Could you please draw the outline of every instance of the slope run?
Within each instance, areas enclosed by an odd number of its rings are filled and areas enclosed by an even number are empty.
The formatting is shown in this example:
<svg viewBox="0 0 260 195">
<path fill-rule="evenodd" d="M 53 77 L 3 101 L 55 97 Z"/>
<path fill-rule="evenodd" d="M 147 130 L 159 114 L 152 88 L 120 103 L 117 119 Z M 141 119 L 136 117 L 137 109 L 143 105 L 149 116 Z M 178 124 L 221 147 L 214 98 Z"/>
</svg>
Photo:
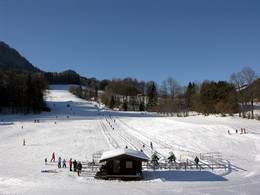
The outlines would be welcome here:
<svg viewBox="0 0 260 195">
<path fill-rule="evenodd" d="M 159 151 L 164 151 L 164 144 L 170 145 L 179 156 L 188 154 L 186 152 L 198 153 L 213 152 L 221 152 L 224 159 L 228 160 L 231 164 L 231 173 L 228 177 L 241 179 L 247 177 L 255 175 L 260 176 L 260 167 L 259 163 L 260 159 L 260 123 L 257 121 L 249 120 L 245 120 L 237 118 L 222 118 L 213 116 L 209 117 L 199 116 L 195 116 L 195 117 L 181 118 L 121 118 L 122 122 L 134 131 L 140 134 L 155 140 L 160 140 L 159 144 L 156 146 Z M 246 128 L 249 134 L 236 134 L 235 129 Z M 228 129 L 231 133 L 231 135 L 227 134 Z"/>
<path fill-rule="evenodd" d="M 60 181 L 68 182 L 77 175 L 66 170 L 58 170 L 58 173 L 53 175 L 40 173 L 42 169 L 46 169 L 57 170 L 57 164 L 44 166 L 44 158 L 50 159 L 52 151 L 56 153 L 56 158 L 61 157 L 67 160 L 71 158 L 83 161 L 92 160 L 92 154 L 101 150 L 106 150 L 110 147 L 102 133 L 98 116 L 98 111 L 95 105 L 86 101 L 78 99 L 66 90 L 55 89 L 48 92 L 47 97 L 48 103 L 52 110 L 50 113 L 45 113 L 38 115 L 23 115 L 1 116 L 2 121 L 7 121 L 10 119 L 14 122 L 9 125 L 0 125 L 0 154 L 1 158 L 0 165 L 0 194 L 10 192 L 15 193 L 35 187 L 49 186 L 55 188 L 55 182 Z M 22 146 L 22 139 L 26 139 L 26 146 Z M 35 119 L 40 120 L 39 124 L 34 122 Z M 71 180 L 72 184 L 77 180 Z M 56 184 L 62 186 L 62 182 Z"/>
</svg>

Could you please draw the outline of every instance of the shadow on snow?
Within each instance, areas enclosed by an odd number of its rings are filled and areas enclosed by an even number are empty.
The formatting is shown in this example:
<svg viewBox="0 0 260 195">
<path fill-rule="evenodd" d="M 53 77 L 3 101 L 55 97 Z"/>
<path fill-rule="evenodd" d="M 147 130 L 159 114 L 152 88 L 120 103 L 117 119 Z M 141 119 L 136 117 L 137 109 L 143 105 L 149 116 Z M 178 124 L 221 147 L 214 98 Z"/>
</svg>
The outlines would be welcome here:
<svg viewBox="0 0 260 195">
<path fill-rule="evenodd" d="M 227 179 L 221 176 L 208 171 L 143 171 L 144 176 L 145 180 L 151 180 L 160 179 L 164 181 L 186 181 L 199 182 L 203 181 L 207 182 L 208 181 L 212 182 L 219 181 L 228 181 Z"/>
</svg>

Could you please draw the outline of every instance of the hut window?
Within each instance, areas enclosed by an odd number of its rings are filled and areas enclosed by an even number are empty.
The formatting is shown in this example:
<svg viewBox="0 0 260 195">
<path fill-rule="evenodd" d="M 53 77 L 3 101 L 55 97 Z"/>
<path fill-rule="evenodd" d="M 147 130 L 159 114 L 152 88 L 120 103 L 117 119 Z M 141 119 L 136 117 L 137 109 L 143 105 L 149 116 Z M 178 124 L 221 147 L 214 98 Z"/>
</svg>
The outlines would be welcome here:
<svg viewBox="0 0 260 195">
<path fill-rule="evenodd" d="M 126 168 L 130 169 L 133 168 L 133 162 L 131 161 L 126 161 Z"/>
</svg>

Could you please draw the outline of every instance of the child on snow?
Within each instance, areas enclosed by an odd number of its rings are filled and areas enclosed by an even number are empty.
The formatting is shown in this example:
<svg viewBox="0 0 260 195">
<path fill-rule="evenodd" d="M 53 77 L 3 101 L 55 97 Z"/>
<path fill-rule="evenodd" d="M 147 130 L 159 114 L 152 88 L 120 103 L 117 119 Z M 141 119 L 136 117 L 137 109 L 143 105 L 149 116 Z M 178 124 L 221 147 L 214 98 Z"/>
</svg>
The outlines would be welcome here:
<svg viewBox="0 0 260 195">
<path fill-rule="evenodd" d="M 53 151 L 51 161 L 49 162 L 55 162 L 55 153 Z"/>
<path fill-rule="evenodd" d="M 77 161 L 75 160 L 74 159 L 73 164 L 74 172 L 78 171 L 77 170 Z"/>
<path fill-rule="evenodd" d="M 71 158 L 70 157 L 69 163 L 70 171 L 72 171 L 72 163 L 73 163 Z"/>
<path fill-rule="evenodd" d="M 63 159 L 63 166 L 61 167 L 66 168 L 66 161 L 67 160 Z"/>
<path fill-rule="evenodd" d="M 60 156 L 58 159 L 58 168 L 61 168 L 61 162 L 62 160 Z"/>
<path fill-rule="evenodd" d="M 82 168 L 82 165 L 80 161 L 77 166 L 77 168 L 78 172 L 77 170 L 78 176 L 80 176 Z"/>
</svg>

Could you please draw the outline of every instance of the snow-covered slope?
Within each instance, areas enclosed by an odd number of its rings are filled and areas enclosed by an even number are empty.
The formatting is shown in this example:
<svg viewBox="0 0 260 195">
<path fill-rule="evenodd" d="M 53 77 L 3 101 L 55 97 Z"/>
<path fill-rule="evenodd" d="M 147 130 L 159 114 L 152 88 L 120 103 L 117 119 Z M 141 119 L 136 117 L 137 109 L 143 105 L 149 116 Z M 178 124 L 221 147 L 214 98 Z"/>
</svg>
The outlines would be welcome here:
<svg viewBox="0 0 260 195">
<path fill-rule="evenodd" d="M 53 111 L 37 115 L 18 115 L 0 116 L 0 144 L 0 194 L 122 194 L 260 194 L 260 122 L 258 121 L 227 117 L 223 118 L 214 116 L 207 117 L 201 116 L 195 116 L 184 118 L 157 117 L 141 113 L 101 111 L 96 104 L 79 99 L 67 91 L 68 86 L 52 86 L 46 95 L 46 100 Z M 56 157 L 60 157 L 67 159 L 71 158 L 82 161 L 92 160 L 92 154 L 101 151 L 128 146 L 133 149 L 138 149 L 145 145 L 144 151 L 147 155 L 151 155 L 150 142 L 152 142 L 155 150 L 165 157 L 172 151 L 176 154 L 178 160 L 190 158 L 205 152 L 220 152 L 224 161 L 229 167 L 225 170 L 219 172 L 203 171 L 175 171 L 171 172 L 161 171 L 153 173 L 145 172 L 146 180 L 137 182 L 98 181 L 84 174 L 80 177 L 66 169 L 58 169 L 55 164 L 44 165 L 44 157 L 50 159 L 52 152 L 56 152 Z M 246 128 L 248 134 L 236 134 L 235 129 Z M 53 170 L 53 173 L 42 173 L 41 170 Z M 115 130 L 109 130 L 108 120 Z M 27 146 L 22 146 L 24 138 Z M 231 136 L 226 132 L 230 130 Z M 34 123 L 37 119 L 40 123 Z"/>
</svg>

